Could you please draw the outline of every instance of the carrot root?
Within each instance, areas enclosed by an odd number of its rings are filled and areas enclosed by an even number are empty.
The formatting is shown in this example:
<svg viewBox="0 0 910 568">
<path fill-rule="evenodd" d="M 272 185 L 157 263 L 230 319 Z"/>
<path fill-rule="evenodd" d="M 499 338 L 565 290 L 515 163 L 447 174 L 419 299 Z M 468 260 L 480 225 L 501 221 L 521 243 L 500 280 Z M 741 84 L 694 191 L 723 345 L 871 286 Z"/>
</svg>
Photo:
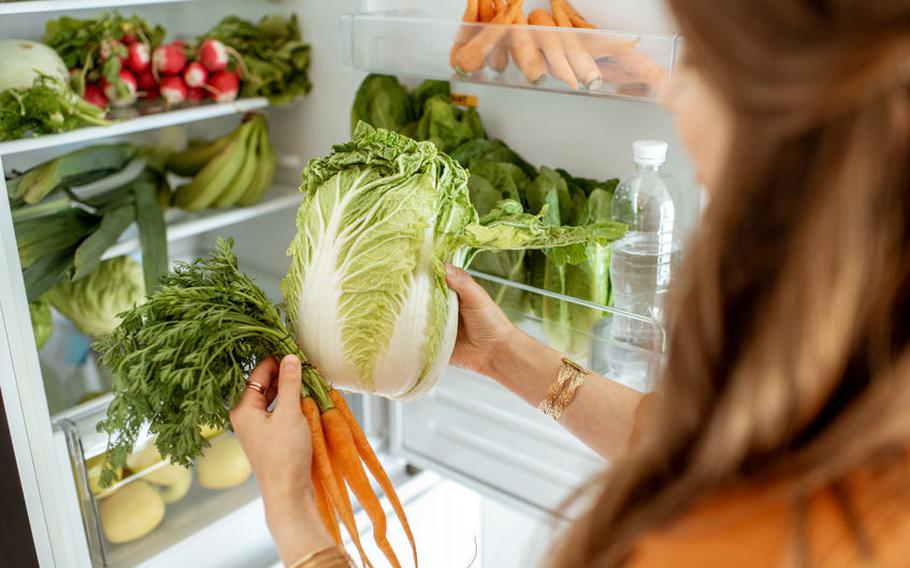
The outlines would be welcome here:
<svg viewBox="0 0 910 568">
<path fill-rule="evenodd" d="M 457 53 L 473 36 L 475 32 L 471 27 L 465 26 L 461 26 L 459 32 L 450 52 L 450 65 L 453 69 L 457 69 L 456 59 Z M 462 18 L 462 22 L 469 23 L 474 23 L 478 22 L 480 17 L 478 0 L 467 0 L 466 7 Z"/>
<path fill-rule="evenodd" d="M 415 568 L 418 566 L 418 559 L 415 539 L 402 504 L 392 483 L 371 446 L 365 434 L 360 427 L 348 406 L 343 396 L 335 389 L 329 391 L 329 396 L 347 423 L 356 448 L 360 457 L 389 500 L 410 543 L 412 550 Z"/>
<path fill-rule="evenodd" d="M 323 430 L 326 432 L 329 451 L 334 469 L 341 474 L 371 520 L 375 542 L 394 568 L 400 568 L 400 563 L 386 536 L 387 528 L 387 521 L 385 513 L 377 496 L 374 492 L 364 471 L 348 423 L 336 407 L 322 413 Z"/>
<path fill-rule="evenodd" d="M 600 88 L 603 82 L 601 74 L 592 56 L 584 50 L 578 38 L 567 33 L 563 43 L 568 61 L 575 75 L 588 90 L 596 90 Z M 559 27 L 568 28 L 573 27 L 568 15 L 565 11 L 560 0 L 551 0 L 551 6 L 554 20 Z"/>
<path fill-rule="evenodd" d="M 616 55 L 612 57 L 613 61 L 653 89 L 658 92 L 662 89 L 668 77 L 667 70 L 647 55 L 640 53 L 626 53 L 624 54 Z"/>
<path fill-rule="evenodd" d="M 578 89 L 578 81 L 563 50 L 558 37 L 551 32 L 541 32 L 541 39 L 542 50 L 548 64 L 550 73 L 553 77 L 565 83 L 574 90 Z M 543 9 L 535 9 L 528 16 L 529 23 L 534 26 L 556 27 L 556 23 L 548 12 Z"/>
<path fill-rule="evenodd" d="M 373 567 L 366 555 L 361 542 L 351 506 L 347 496 L 347 491 L 343 484 L 339 487 L 337 473 L 333 470 L 332 463 L 328 449 L 318 406 L 310 396 L 301 400 L 301 408 L 306 418 L 310 428 L 313 448 L 313 463 L 331 504 L 339 514 L 346 529 L 355 544 L 365 567 Z"/>
<path fill-rule="evenodd" d="M 573 27 L 579 28 L 596 29 L 594 25 L 589 22 L 575 10 L 568 0 L 560 0 L 563 9 L 566 13 Z"/>
<path fill-rule="evenodd" d="M 333 509 L 326 496 L 324 487 L 320 479 L 314 461 L 311 473 L 311 477 L 314 489 L 314 496 L 319 514 L 323 522 L 336 545 L 341 546 L 342 544 L 337 518 Z"/>
<path fill-rule="evenodd" d="M 455 57 L 456 69 L 460 72 L 469 73 L 478 71 L 483 68 L 485 60 L 490 53 L 498 44 L 502 38 L 508 31 L 506 24 L 513 22 L 521 5 L 515 3 L 508 10 L 497 14 L 489 23 L 498 25 L 487 27 L 475 34 L 471 40 L 458 51 Z"/>
<path fill-rule="evenodd" d="M 497 45 L 487 57 L 487 65 L 493 70 L 498 73 L 504 72 L 508 65 L 509 59 L 509 51 L 504 45 Z M 508 3 L 504 0 L 495 0 L 495 13 L 498 14 L 508 12 Z M 511 24 L 515 21 L 508 21 L 504 24 Z"/>
</svg>

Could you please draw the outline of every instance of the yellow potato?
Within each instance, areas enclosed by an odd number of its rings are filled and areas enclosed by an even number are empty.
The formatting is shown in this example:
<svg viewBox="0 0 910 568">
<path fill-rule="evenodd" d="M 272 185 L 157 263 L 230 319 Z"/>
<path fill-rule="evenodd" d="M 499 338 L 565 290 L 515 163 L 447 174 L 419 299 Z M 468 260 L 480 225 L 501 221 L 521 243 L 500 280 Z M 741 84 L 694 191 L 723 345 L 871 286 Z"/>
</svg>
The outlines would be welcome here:
<svg viewBox="0 0 910 568">
<path fill-rule="evenodd" d="M 172 504 L 184 498 L 189 491 L 192 484 L 192 473 L 190 469 L 182 468 L 181 478 L 174 483 L 162 488 L 160 492 L 163 501 L 167 504 Z"/>
<path fill-rule="evenodd" d="M 103 533 L 108 540 L 113 543 L 123 543 L 138 539 L 152 532 L 163 520 L 165 511 L 165 504 L 159 492 L 151 485 L 141 480 L 137 480 L 121 488 L 108 497 L 102 500 L 99 507 L 99 511 Z"/>
<path fill-rule="evenodd" d="M 206 439 L 210 440 L 216 436 L 224 431 L 223 428 L 213 428 L 204 424 L 201 428 L 201 435 Z"/>
<path fill-rule="evenodd" d="M 106 454 L 102 454 L 91 458 L 86 463 L 86 468 L 88 476 L 88 480 L 91 491 L 93 495 L 97 495 L 105 489 L 100 486 L 100 478 L 106 456 Z M 123 469 L 118 467 L 115 471 L 115 482 L 123 478 Z"/>
<path fill-rule="evenodd" d="M 204 487 L 210 489 L 227 489 L 240 485 L 250 476 L 251 467 L 237 439 L 232 436 L 223 436 L 212 441 L 212 446 L 204 451 L 203 456 L 196 461 L 196 468 L 200 484 Z"/>
<path fill-rule="evenodd" d="M 149 443 L 146 447 L 139 451 L 129 455 L 127 458 L 127 465 L 129 469 L 136 473 L 141 472 L 158 464 L 164 460 L 153 443 Z M 187 469 L 182 466 L 171 464 L 167 464 L 147 473 L 142 476 L 144 480 L 160 485 L 168 486 L 180 483 L 184 478 L 184 473 Z"/>
</svg>

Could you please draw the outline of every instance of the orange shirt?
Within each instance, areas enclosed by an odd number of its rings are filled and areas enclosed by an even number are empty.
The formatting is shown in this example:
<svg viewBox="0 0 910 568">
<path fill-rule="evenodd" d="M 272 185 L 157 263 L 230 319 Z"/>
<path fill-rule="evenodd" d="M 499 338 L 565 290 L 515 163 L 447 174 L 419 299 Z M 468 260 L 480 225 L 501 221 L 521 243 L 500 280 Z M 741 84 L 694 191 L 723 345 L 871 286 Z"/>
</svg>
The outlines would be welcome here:
<svg viewBox="0 0 910 568">
<path fill-rule="evenodd" d="M 864 468 L 849 476 L 843 485 L 871 555 L 865 555 L 839 501 L 831 489 L 820 491 L 809 499 L 802 529 L 797 506 L 785 483 L 730 490 L 704 500 L 680 519 L 661 529 L 646 534 L 640 541 L 628 564 L 630 568 L 672 567 L 677 568 L 758 568 L 800 565 L 793 561 L 801 557 L 795 552 L 800 530 L 807 536 L 809 566 L 844 567 L 873 566 L 881 568 L 910 567 L 910 459 L 903 459 L 887 470 L 876 475 Z"/>
</svg>

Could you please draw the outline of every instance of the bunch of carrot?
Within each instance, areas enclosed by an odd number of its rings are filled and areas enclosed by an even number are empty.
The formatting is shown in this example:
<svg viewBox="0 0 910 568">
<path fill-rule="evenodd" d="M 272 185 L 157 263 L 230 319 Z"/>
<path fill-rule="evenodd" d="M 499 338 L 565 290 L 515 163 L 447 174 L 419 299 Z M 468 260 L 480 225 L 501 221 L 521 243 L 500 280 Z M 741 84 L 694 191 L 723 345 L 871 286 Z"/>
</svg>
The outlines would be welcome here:
<svg viewBox="0 0 910 568">
<path fill-rule="evenodd" d="M 365 552 L 359 536 L 348 491 L 349 487 L 371 520 L 375 542 L 393 567 L 400 567 L 400 563 L 386 536 L 387 520 L 379 499 L 373 489 L 364 469 L 364 464 L 387 496 L 411 544 L 415 568 L 417 564 L 416 544 L 403 507 L 389 478 L 359 425 L 339 392 L 331 388 L 327 393 L 330 402 L 307 397 L 302 399 L 301 407 L 311 430 L 313 445 L 312 478 L 318 510 L 323 521 L 336 543 L 342 545 L 339 521 L 344 526 L 358 550 L 364 567 L 372 566 Z M 316 373 L 311 367 L 304 372 Z"/>
<path fill-rule="evenodd" d="M 667 78 L 667 71 L 650 57 L 637 51 L 637 40 L 616 39 L 590 34 L 552 33 L 544 29 L 531 31 L 527 26 L 592 29 L 596 28 L 575 10 L 568 0 L 550 0 L 550 10 L 534 9 L 525 17 L 522 0 L 468 0 L 462 22 L 497 24 L 488 27 L 462 26 L 450 52 L 450 64 L 458 73 L 467 74 L 477 72 L 487 66 L 497 72 L 503 72 L 508 64 L 509 53 L 528 81 L 538 84 L 548 73 L 574 90 L 582 86 L 589 90 L 598 90 L 605 81 L 614 84 L 645 84 L 658 92 Z"/>
</svg>

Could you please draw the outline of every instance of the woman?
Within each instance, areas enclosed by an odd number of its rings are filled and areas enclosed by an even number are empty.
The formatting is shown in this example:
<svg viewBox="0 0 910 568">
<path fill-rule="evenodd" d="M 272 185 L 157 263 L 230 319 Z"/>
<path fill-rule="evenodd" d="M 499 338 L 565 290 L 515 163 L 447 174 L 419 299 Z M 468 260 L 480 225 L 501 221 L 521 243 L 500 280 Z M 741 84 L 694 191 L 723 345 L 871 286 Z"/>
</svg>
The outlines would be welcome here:
<svg viewBox="0 0 910 568">
<path fill-rule="evenodd" d="M 616 466 L 594 485 L 599 495 L 557 544 L 550 562 L 554 567 L 650 566 L 910 565 L 910 181 L 910 0 L 669 0 L 686 40 L 685 57 L 663 95 L 712 199 L 676 285 L 667 366 L 658 394 L 646 398 L 607 380 L 589 376 L 558 421 Z M 309 491 L 309 434 L 298 409 L 299 365 L 292 359 L 262 364 L 253 374 L 258 382 L 278 381 L 278 409 L 269 416 L 262 396 L 249 391 L 231 417 L 262 487 L 268 519 L 283 559 L 290 564 L 331 544 L 313 509 Z M 452 268 L 448 281 L 461 300 L 459 337 L 452 363 L 489 375 L 534 405 L 541 401 L 563 365 L 561 357 L 518 332 L 468 275 Z M 331 566 L 321 553 L 304 565 Z"/>
</svg>

